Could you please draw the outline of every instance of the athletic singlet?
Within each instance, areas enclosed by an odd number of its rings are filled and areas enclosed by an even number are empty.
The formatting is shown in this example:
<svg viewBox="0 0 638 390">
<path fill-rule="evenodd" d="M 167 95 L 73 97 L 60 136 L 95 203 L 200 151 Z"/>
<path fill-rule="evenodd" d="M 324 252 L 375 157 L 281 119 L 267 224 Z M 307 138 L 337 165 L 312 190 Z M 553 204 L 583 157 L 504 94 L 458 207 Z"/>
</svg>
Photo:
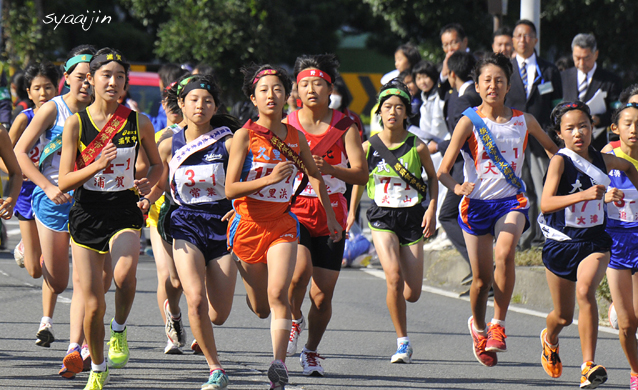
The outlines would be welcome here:
<svg viewBox="0 0 638 390">
<path fill-rule="evenodd" d="M 228 211 L 231 207 L 230 201 L 225 198 L 225 183 L 228 155 L 223 138 L 204 149 L 196 152 L 186 158 L 176 170 L 174 177 L 170 178 L 171 184 L 175 189 L 176 198 L 183 205 L 223 204 Z M 185 137 L 185 128 L 172 136 L 172 156 L 187 143 Z"/>
<path fill-rule="evenodd" d="M 139 148 L 138 113 L 132 110 L 124 125 L 112 139 L 113 144 L 117 147 L 117 155 L 107 168 L 98 173 L 75 191 L 74 198 L 81 203 L 92 203 L 117 201 L 126 204 L 130 202 L 136 202 L 139 198 L 134 187 L 135 173 L 135 164 Z M 77 114 L 80 124 L 78 146 L 78 153 L 80 153 L 90 144 L 100 131 L 94 123 L 88 111 L 84 110 Z M 100 158 L 101 153 L 95 158 L 96 162 Z"/>
<path fill-rule="evenodd" d="M 366 156 L 369 173 L 369 178 L 367 186 L 367 193 L 370 199 L 373 199 L 376 205 L 380 207 L 397 208 L 411 207 L 422 202 L 422 196 L 418 191 L 407 184 L 379 155 L 370 143 Z M 403 143 L 395 148 L 389 149 L 404 167 L 417 178 L 421 179 L 422 165 L 420 157 L 416 149 L 416 141 L 417 137 L 410 132 Z"/>
<path fill-rule="evenodd" d="M 300 123 L 298 115 L 300 110 L 297 110 L 287 116 L 288 124 L 293 126 L 304 134 L 310 147 L 319 143 L 323 138 L 333 127 L 340 120 L 346 115 L 336 110 L 332 110 L 332 118 L 327 130 L 323 133 L 319 135 L 314 135 L 307 132 Z M 331 165 L 346 168 L 348 167 L 348 160 L 342 136 L 322 157 Z M 346 190 L 346 186 L 345 182 L 330 175 L 322 175 L 324 181 L 327 189 L 328 195 L 339 193 L 343 194 Z M 305 189 L 302 191 L 301 196 L 314 197 L 318 196 L 310 184 L 308 183 Z M 295 181 L 295 188 L 299 185 L 301 179 L 298 175 Z"/>
<path fill-rule="evenodd" d="M 28 151 L 28 156 L 37 167 L 43 147 L 38 138 L 33 147 Z M 29 125 L 33 118 L 35 114 L 32 108 L 27 108 L 20 112 L 27 117 L 27 123 L 25 129 Z"/>
<path fill-rule="evenodd" d="M 268 186 L 252 194 L 233 200 L 233 207 L 238 215 L 243 219 L 257 222 L 272 221 L 282 216 L 288 208 L 290 200 L 293 194 L 293 183 L 298 169 L 294 167 L 293 172 L 289 178 Z M 289 160 L 282 154 L 265 138 L 248 129 L 249 138 L 248 152 L 242 170 L 241 181 L 250 181 L 271 174 L 277 163 Z M 284 142 L 298 154 L 300 153 L 299 140 L 299 132 L 291 125 L 286 125 L 288 131 Z"/>
<path fill-rule="evenodd" d="M 613 169 L 608 173 L 611 180 L 610 187 L 621 189 L 624 195 L 621 201 L 612 202 L 607 204 L 608 208 L 608 219 L 607 227 L 610 229 L 634 229 L 638 228 L 638 192 L 632 183 L 623 171 Z M 613 154 L 630 162 L 638 169 L 638 161 L 627 155 L 618 147 L 612 151 Z"/>
<path fill-rule="evenodd" d="M 40 145 L 45 146 L 62 133 L 66 119 L 72 115 L 73 115 L 63 98 L 63 96 L 57 96 L 50 100 L 56 105 L 57 113 L 55 121 L 52 127 L 46 130 L 40 137 Z M 58 182 L 60 158 L 61 154 L 61 148 L 47 157 L 45 161 L 43 161 L 40 167 L 41 172 L 49 181 L 57 186 Z"/>
<path fill-rule="evenodd" d="M 499 199 L 515 196 L 520 192 L 517 188 L 509 184 L 501 172 L 489 157 L 481 140 L 477 129 L 473 126 L 472 133 L 461 149 L 461 153 L 464 159 L 464 176 L 466 181 L 475 184 L 475 188 L 468 197 L 472 199 L 490 200 Z M 494 138 L 496 146 L 505 160 L 509 163 L 517 176 L 521 177 L 525 151 L 527 145 L 528 133 L 524 114 L 520 111 L 512 109 L 512 117 L 507 123 L 497 123 L 487 118 L 478 110 L 476 112 L 484 121 Z"/>
<path fill-rule="evenodd" d="M 604 233 L 606 225 L 606 214 L 603 200 L 592 200 L 579 202 L 564 209 L 548 214 L 543 214 L 547 225 L 565 234 L 574 240 L 587 240 L 600 237 Z M 570 157 L 558 153 L 552 158 L 562 158 L 564 162 L 564 169 L 556 194 L 558 196 L 568 195 L 577 192 L 586 190 L 594 185 L 590 177 L 576 168 Z M 592 158 L 592 164 L 606 173 L 606 167 L 601 153 L 590 147 L 588 152 Z"/>
</svg>

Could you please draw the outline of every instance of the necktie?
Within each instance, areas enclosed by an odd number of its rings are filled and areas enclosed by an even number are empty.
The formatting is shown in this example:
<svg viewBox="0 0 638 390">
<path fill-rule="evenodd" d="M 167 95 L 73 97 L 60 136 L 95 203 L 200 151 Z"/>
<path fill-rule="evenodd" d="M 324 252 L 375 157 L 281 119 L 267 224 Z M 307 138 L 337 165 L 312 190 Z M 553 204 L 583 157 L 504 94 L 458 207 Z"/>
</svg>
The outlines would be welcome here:
<svg viewBox="0 0 638 390">
<path fill-rule="evenodd" d="M 587 80 L 587 76 L 585 76 L 585 77 L 583 80 L 580 84 L 578 90 L 578 99 L 582 101 L 584 100 L 587 91 L 588 85 Z"/>
<path fill-rule="evenodd" d="M 526 61 L 523 61 L 522 64 L 520 71 L 521 78 L 523 82 L 525 89 L 526 97 L 528 94 L 528 82 L 527 65 Z"/>
</svg>

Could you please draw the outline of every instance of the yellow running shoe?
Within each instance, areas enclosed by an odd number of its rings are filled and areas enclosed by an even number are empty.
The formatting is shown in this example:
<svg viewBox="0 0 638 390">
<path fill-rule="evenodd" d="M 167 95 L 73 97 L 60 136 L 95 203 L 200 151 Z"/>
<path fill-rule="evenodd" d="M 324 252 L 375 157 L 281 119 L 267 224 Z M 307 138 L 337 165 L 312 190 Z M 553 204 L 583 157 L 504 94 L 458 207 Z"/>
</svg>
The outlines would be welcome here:
<svg viewBox="0 0 638 390">
<path fill-rule="evenodd" d="M 128 346 L 127 337 L 127 331 L 126 327 L 123 332 L 117 332 L 112 329 L 112 321 L 111 323 L 111 331 L 110 340 L 108 344 L 109 348 L 107 359 L 110 367 L 115 368 L 120 368 L 124 367 L 127 363 L 130 355 Z"/>
<path fill-rule="evenodd" d="M 103 390 L 104 385 L 108 384 L 109 376 L 108 366 L 105 372 L 99 372 L 91 371 L 87 384 L 83 390 Z"/>
</svg>

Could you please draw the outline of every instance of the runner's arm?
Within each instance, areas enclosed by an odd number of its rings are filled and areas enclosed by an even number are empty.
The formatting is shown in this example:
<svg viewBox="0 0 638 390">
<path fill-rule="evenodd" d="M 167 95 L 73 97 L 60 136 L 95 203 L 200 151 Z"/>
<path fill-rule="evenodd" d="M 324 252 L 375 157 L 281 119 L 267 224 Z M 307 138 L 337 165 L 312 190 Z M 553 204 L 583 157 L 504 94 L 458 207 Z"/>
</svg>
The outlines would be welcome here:
<svg viewBox="0 0 638 390">
<path fill-rule="evenodd" d="M 563 158 L 558 156 L 551 159 L 542 193 L 540 206 L 542 213 L 547 214 L 559 211 L 583 201 L 599 199 L 603 199 L 605 187 L 601 185 L 595 185 L 584 191 L 578 191 L 568 195 L 556 195 L 561 178 L 564 171 L 564 162 Z"/>
<path fill-rule="evenodd" d="M 532 135 L 544 148 L 549 158 L 552 158 L 554 154 L 558 152 L 559 148 L 544 130 L 540 126 L 536 119 L 530 114 L 524 114 L 528 129 L 528 133 Z"/>
<path fill-rule="evenodd" d="M 356 216 L 355 214 L 359 204 L 362 196 L 365 190 L 367 182 L 366 185 L 353 185 L 350 202 L 347 220 L 346 227 L 346 232 L 349 232 L 356 220 Z M 364 157 L 367 155 L 369 147 L 369 141 L 365 141 L 362 145 L 362 149 L 364 153 Z"/>
<path fill-rule="evenodd" d="M 4 219 L 8 219 L 12 217 L 15 204 L 20 192 L 22 181 L 22 174 L 17 160 L 14 153 L 10 139 L 6 130 L 0 124 L 0 158 L 2 159 L 2 163 L 6 166 L 9 176 L 9 194 L 3 201 L 0 196 L 0 215 Z"/>
<path fill-rule="evenodd" d="M 633 184 L 635 188 L 638 188 L 638 172 L 633 164 L 624 158 L 620 158 L 612 154 L 602 154 L 608 173 L 612 170 L 616 169 L 624 172 Z"/>
<path fill-rule="evenodd" d="M 320 156 L 313 156 L 316 163 L 322 174 L 331 175 L 349 184 L 356 184 L 365 185 L 368 179 L 367 164 L 361 145 L 361 141 L 358 128 L 353 124 L 343 136 L 344 143 L 349 162 L 350 167 L 343 167 L 330 165 Z"/>
<path fill-rule="evenodd" d="M 140 143 L 150 164 L 147 176 L 135 181 L 135 185 L 139 192 L 143 196 L 149 193 L 153 185 L 156 184 L 162 175 L 163 171 L 163 165 L 160 158 L 157 146 L 155 142 L 153 125 L 145 115 L 139 115 L 139 129 Z"/>
<path fill-rule="evenodd" d="M 423 167 L 428 177 L 428 186 L 430 201 L 424 216 L 422 227 L 424 228 L 424 235 L 429 238 L 436 230 L 436 214 L 438 198 L 438 181 L 433 163 L 427 146 L 421 141 L 417 139 L 417 153 L 418 153 Z"/>
<path fill-rule="evenodd" d="M 158 147 L 160 158 L 163 164 L 163 168 L 162 175 L 158 181 L 153 187 L 149 194 L 145 196 L 151 204 L 155 203 L 166 191 L 170 191 L 170 189 L 165 187 L 168 180 L 169 172 L 169 164 L 171 156 L 172 139 L 168 138 L 161 142 Z"/>
<path fill-rule="evenodd" d="M 473 125 L 470 119 L 465 116 L 462 116 L 455 129 L 438 171 L 438 180 L 450 190 L 459 195 L 467 195 L 471 193 L 474 187 L 474 183 L 457 183 L 450 174 L 452 168 L 462 147 L 473 131 Z"/>
</svg>

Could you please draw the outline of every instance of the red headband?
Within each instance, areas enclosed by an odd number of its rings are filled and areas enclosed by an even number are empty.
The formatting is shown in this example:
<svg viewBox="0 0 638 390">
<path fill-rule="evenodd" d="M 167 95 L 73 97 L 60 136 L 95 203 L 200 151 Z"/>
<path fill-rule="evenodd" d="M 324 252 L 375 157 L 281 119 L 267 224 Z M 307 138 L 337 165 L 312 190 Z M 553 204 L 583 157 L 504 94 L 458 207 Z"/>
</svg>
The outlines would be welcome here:
<svg viewBox="0 0 638 390">
<path fill-rule="evenodd" d="M 298 74 L 297 79 L 297 83 L 301 83 L 300 82 L 303 78 L 310 77 L 317 77 L 321 78 L 325 80 L 330 84 L 332 84 L 332 81 L 330 76 L 326 73 L 320 70 L 316 69 L 306 69 Z"/>
<path fill-rule="evenodd" d="M 274 69 L 265 69 L 261 71 L 254 77 L 253 84 L 257 83 L 261 77 L 265 76 L 266 75 L 276 75 L 278 72 Z"/>
<path fill-rule="evenodd" d="M 169 85 L 165 87 L 166 92 L 167 91 L 171 88 L 176 84 L 177 84 L 177 81 L 175 81 L 169 84 Z"/>
</svg>

